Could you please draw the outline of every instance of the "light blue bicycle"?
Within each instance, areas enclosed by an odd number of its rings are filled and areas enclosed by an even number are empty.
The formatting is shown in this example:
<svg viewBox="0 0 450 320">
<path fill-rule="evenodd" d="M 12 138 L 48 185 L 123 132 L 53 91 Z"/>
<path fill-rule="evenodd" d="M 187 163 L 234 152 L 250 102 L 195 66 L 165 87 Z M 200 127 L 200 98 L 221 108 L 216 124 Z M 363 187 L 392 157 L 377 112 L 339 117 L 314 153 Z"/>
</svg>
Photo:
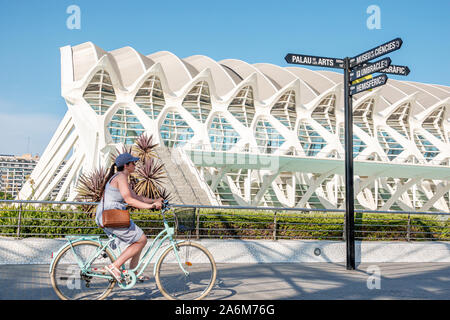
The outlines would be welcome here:
<svg viewBox="0 0 450 320">
<path fill-rule="evenodd" d="M 52 285 L 58 297 L 64 300 L 95 299 L 105 299 L 112 291 L 116 283 L 123 289 L 133 288 L 135 284 L 155 255 L 160 252 L 156 260 L 153 273 L 160 292 L 168 299 L 179 299 L 196 300 L 204 298 L 211 290 L 216 280 L 217 270 L 215 262 L 209 251 L 200 244 L 187 240 L 174 240 L 174 228 L 169 226 L 164 214 L 169 208 L 168 202 L 164 201 L 161 213 L 163 217 L 164 228 L 152 242 L 143 255 L 135 268 L 122 273 L 123 281 L 118 282 L 103 268 L 116 260 L 115 252 L 111 248 L 114 238 L 102 242 L 99 236 L 66 236 L 67 244 L 61 247 L 52 260 L 49 271 Z M 184 228 L 175 214 L 179 231 Z M 159 251 L 160 248 L 166 249 Z"/>
</svg>

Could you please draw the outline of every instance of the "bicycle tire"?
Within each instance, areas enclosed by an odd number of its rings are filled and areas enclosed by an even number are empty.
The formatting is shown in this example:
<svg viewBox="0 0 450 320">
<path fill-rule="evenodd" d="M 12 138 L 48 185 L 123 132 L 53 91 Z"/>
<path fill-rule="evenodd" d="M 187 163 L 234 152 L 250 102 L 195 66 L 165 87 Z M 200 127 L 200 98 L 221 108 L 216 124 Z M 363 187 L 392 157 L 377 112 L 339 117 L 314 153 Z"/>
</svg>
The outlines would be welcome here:
<svg viewBox="0 0 450 320">
<path fill-rule="evenodd" d="M 59 298 L 63 300 L 103 300 L 110 294 L 116 282 L 115 280 L 111 280 L 95 277 L 88 277 L 82 274 L 78 264 L 77 263 L 72 252 L 72 248 L 77 251 L 81 252 L 88 250 L 88 246 L 95 250 L 102 247 L 98 242 L 87 240 L 83 240 L 66 246 L 55 258 L 50 275 L 52 286 Z M 107 247 L 101 257 L 95 265 L 99 269 L 105 265 L 111 264 L 115 259 Z M 91 291 L 101 285 L 107 287 L 100 294 L 96 295 L 92 299 L 92 294 L 83 295 L 84 291 Z M 95 282 L 95 286 L 91 288 L 91 283 L 93 279 Z M 66 281 L 65 286 L 63 285 L 62 281 Z M 84 279 L 84 288 L 82 285 Z M 80 279 L 77 278 L 79 275 Z"/>
<path fill-rule="evenodd" d="M 217 268 L 214 259 L 208 250 L 200 244 L 192 242 L 184 242 L 176 245 L 178 250 L 184 267 L 189 272 L 189 276 L 186 276 L 177 262 L 174 253 L 174 247 L 172 246 L 166 249 L 158 260 L 156 268 L 156 273 L 155 277 L 156 283 L 160 291 L 167 299 L 174 300 L 201 300 L 209 294 L 215 283 L 217 272 Z M 190 259 L 191 261 L 185 260 Z"/>
</svg>

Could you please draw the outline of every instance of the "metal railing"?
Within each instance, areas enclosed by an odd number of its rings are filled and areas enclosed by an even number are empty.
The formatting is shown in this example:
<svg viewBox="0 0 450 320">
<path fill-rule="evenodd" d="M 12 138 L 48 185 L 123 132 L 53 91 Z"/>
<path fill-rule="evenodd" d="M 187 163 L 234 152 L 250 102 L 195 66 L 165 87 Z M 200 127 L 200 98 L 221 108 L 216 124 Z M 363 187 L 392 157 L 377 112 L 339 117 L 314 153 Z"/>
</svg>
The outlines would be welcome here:
<svg viewBox="0 0 450 320">
<path fill-rule="evenodd" d="M 273 240 L 286 239 L 307 239 L 343 241 L 345 234 L 345 210 L 272 207 L 179 205 L 173 203 L 171 213 L 190 208 L 196 211 L 195 229 L 190 232 L 190 236 L 199 239 L 269 239 Z M 0 236 L 21 237 L 46 237 L 59 238 L 68 235 L 104 235 L 103 231 L 95 223 L 94 218 L 95 212 L 90 214 L 86 211 L 87 206 L 95 206 L 99 203 L 73 202 L 39 201 L 0 200 Z M 450 240 L 450 212 L 414 212 L 355 210 L 355 240 L 361 240 L 446 241 Z M 130 212 L 133 220 L 149 236 L 156 235 L 162 228 L 161 218 L 158 212 L 135 211 Z M 182 237 L 187 234 L 179 232 L 177 236 Z M 174 215 L 168 219 L 175 223 Z"/>
</svg>

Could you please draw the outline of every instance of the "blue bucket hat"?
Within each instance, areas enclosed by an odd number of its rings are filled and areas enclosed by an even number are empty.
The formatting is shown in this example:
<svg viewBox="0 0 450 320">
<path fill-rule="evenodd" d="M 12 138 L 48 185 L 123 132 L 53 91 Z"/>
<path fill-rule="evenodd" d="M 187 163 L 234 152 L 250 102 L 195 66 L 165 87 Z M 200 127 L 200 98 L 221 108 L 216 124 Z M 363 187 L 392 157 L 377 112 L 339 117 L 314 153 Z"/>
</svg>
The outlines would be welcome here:
<svg viewBox="0 0 450 320">
<path fill-rule="evenodd" d="M 120 167 L 131 162 L 135 162 L 139 160 L 139 158 L 135 157 L 134 157 L 129 153 L 122 153 L 115 159 L 115 163 L 117 167 Z"/>
</svg>

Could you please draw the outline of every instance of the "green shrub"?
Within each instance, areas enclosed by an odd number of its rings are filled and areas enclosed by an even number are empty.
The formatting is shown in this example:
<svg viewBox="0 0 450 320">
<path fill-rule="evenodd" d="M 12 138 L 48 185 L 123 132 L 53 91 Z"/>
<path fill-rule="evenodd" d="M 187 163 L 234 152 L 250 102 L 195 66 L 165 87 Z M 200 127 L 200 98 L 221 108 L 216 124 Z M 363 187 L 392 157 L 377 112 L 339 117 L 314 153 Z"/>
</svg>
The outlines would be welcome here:
<svg viewBox="0 0 450 320">
<path fill-rule="evenodd" d="M 343 240 L 344 213 L 303 212 L 305 213 L 277 212 L 275 225 L 274 212 L 265 211 L 200 209 L 198 233 L 201 238 L 231 238 L 254 239 L 283 239 L 302 239 Z M 16 236 L 18 231 L 19 213 L 21 218 L 20 237 L 44 236 L 51 238 L 60 238 L 66 235 L 104 235 L 103 230 L 96 225 L 93 218 L 79 208 L 62 209 L 57 206 L 47 206 L 35 207 L 30 205 L 21 207 L 8 205 L 10 206 L 0 206 L 0 235 L 7 236 Z M 406 240 L 409 232 L 409 237 L 421 240 L 449 240 L 449 233 L 450 221 L 440 221 L 433 216 L 425 215 L 411 215 L 408 223 L 408 215 L 378 214 L 365 214 L 356 214 L 355 223 L 355 239 L 360 240 Z M 163 229 L 162 218 L 159 213 L 150 213 L 140 210 L 133 210 L 132 218 L 150 237 L 156 235 Z M 170 225 L 174 225 L 174 219 L 172 214 L 168 212 L 167 217 Z"/>
</svg>

